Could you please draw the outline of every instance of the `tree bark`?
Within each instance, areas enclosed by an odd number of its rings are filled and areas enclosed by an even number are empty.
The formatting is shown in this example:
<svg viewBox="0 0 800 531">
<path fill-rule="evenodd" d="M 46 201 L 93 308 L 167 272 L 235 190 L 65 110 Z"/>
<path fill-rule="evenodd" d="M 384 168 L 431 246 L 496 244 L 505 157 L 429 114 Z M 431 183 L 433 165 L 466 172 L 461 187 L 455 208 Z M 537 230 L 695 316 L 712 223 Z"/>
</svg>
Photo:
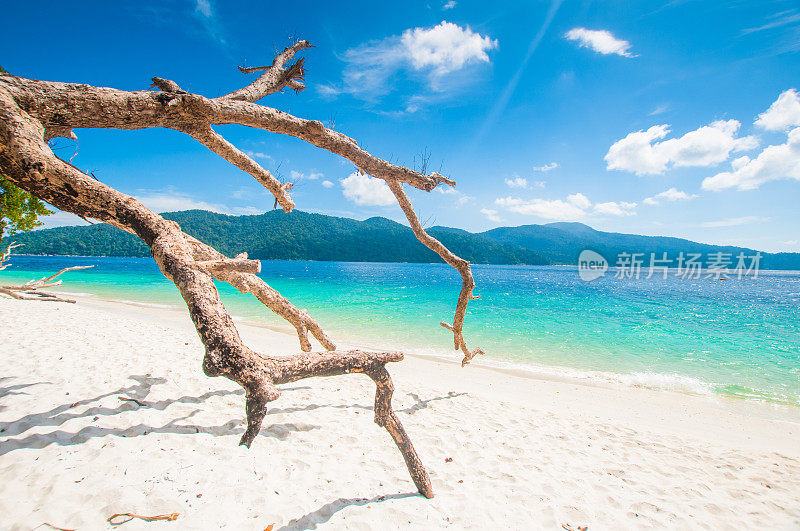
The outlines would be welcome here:
<svg viewBox="0 0 800 531">
<path fill-rule="evenodd" d="M 455 255 L 423 229 L 403 188 L 403 183 L 428 192 L 441 184 L 455 186 L 455 182 L 437 173 L 424 174 L 385 161 L 360 148 L 354 140 L 315 121 L 300 118 L 253 102 L 288 87 L 298 92 L 305 89 L 303 59 L 286 66 L 296 53 L 312 45 L 301 40 L 280 53 L 269 67 L 239 68 L 243 72 L 264 71 L 253 83 L 229 94 L 213 99 L 184 91 L 173 81 L 155 77 L 152 84 L 160 91 L 127 91 L 79 84 L 39 81 L 0 73 L 0 172 L 15 184 L 64 211 L 105 222 L 139 236 L 147 244 L 162 273 L 178 287 L 206 351 L 202 368 L 208 376 L 225 376 L 246 389 L 247 429 L 239 443 L 249 447 L 261 428 L 268 403 L 280 397 L 276 385 L 310 377 L 365 373 L 376 385 L 375 422 L 389 432 L 403 456 L 416 487 L 426 497 L 434 496 L 428 475 L 391 404 L 393 385 L 385 365 L 402 360 L 402 353 L 339 351 L 315 320 L 257 277 L 261 264 L 242 255 L 231 259 L 182 232 L 178 225 L 149 210 L 136 199 L 99 182 L 53 154 L 46 141 L 55 137 L 74 137 L 73 128 L 134 129 L 164 127 L 184 132 L 250 175 L 271 192 L 284 211 L 289 212 L 295 207 L 290 195 L 291 183 L 284 183 L 218 134 L 211 126 L 235 124 L 293 136 L 349 160 L 363 172 L 386 181 L 408 219 L 416 237 L 460 273 L 463 280 L 452 325 L 440 323 L 453 333 L 455 349 L 464 351 L 464 365 L 482 350 L 469 350 L 463 336 L 463 320 L 475 285 L 468 262 Z M 215 287 L 213 279 L 226 282 L 256 298 L 295 327 L 303 354 L 287 357 L 256 353 L 244 344 Z M 317 340 L 326 352 L 313 353 L 309 335 Z"/>
</svg>

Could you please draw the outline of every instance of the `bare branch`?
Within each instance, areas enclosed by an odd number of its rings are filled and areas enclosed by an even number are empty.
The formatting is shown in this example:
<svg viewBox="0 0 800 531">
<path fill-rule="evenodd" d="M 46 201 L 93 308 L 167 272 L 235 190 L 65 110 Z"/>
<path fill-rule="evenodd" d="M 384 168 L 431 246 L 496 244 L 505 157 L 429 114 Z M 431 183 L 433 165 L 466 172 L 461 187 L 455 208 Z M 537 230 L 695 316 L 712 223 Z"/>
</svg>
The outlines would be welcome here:
<svg viewBox="0 0 800 531">
<path fill-rule="evenodd" d="M 48 277 L 43 277 L 42 279 L 29 281 L 22 285 L 6 285 L 0 286 L 0 293 L 19 300 L 35 300 L 59 302 L 75 303 L 76 301 L 59 297 L 55 294 L 38 291 L 40 288 L 58 286 L 62 281 L 50 282 L 55 278 L 64 273 L 70 271 L 90 268 L 94 266 L 72 266 L 64 269 Z M 8 265 L 2 265 L 8 261 L 14 248 L 22 246 L 22 244 L 11 244 L 0 258 L 0 270 L 5 269 Z"/>
<path fill-rule="evenodd" d="M 259 260 L 238 259 L 234 259 L 229 259 L 205 261 L 196 261 L 197 266 L 204 270 L 213 276 L 226 272 L 233 272 L 255 274 L 261 273 L 261 264 Z"/>
<path fill-rule="evenodd" d="M 16 244 L 12 243 L 8 245 L 6 250 L 0 257 L 0 271 L 10 266 L 9 262 L 13 249 L 23 246 L 23 244 Z"/>
<path fill-rule="evenodd" d="M 462 277 L 462 287 L 458 299 L 453 324 L 450 325 L 443 321 L 439 324 L 454 333 L 454 349 L 463 351 L 462 367 L 469 363 L 476 355 L 485 353 L 479 348 L 469 351 L 463 336 L 463 324 L 469 300 L 475 298 L 472 293 L 475 286 L 469 262 L 457 256 L 439 241 L 428 234 L 421 225 L 410 201 L 402 188 L 402 184 L 394 181 L 388 181 L 389 186 L 409 222 L 414 233 L 418 240 L 441 257 L 445 262 L 455 268 Z"/>
<path fill-rule="evenodd" d="M 240 100 L 254 102 L 259 100 L 268 95 L 278 92 L 288 86 L 296 91 L 304 90 L 305 86 L 302 82 L 304 76 L 303 57 L 285 70 L 284 65 L 300 50 L 311 47 L 309 41 L 301 40 L 286 49 L 275 57 L 271 66 L 250 68 L 238 67 L 242 73 L 248 73 L 256 71 L 265 71 L 262 75 L 248 86 L 223 96 L 219 99 Z"/>
<path fill-rule="evenodd" d="M 284 211 L 289 212 L 294 208 L 294 203 L 287 192 L 292 188 L 292 183 L 282 183 L 274 177 L 271 173 L 226 140 L 209 126 L 187 126 L 183 130 L 188 134 L 232 164 L 251 175 L 274 195 L 277 201 L 282 207 Z"/>
<path fill-rule="evenodd" d="M 187 93 L 181 89 L 179 85 L 175 82 L 171 80 L 157 77 L 153 77 L 151 87 L 156 87 L 162 91 L 166 92 L 183 93 Z"/>
<path fill-rule="evenodd" d="M 43 140 L 47 135 L 77 127 L 131 129 L 163 127 L 185 132 L 231 163 L 254 177 L 270 190 L 287 213 L 295 206 L 288 194 L 292 183 L 283 183 L 211 129 L 214 125 L 237 124 L 295 137 L 349 160 L 362 172 L 386 181 L 409 221 L 416 237 L 462 275 L 462 284 L 452 325 L 441 323 L 454 334 L 454 348 L 464 351 L 464 365 L 482 350 L 469 350 L 463 337 L 463 320 L 475 283 L 468 263 L 448 250 L 443 244 L 425 232 L 403 188 L 403 183 L 429 192 L 441 183 L 455 186 L 455 182 L 437 173 L 426 174 L 430 154 L 422 153 L 421 172 L 389 163 L 359 147 L 353 139 L 324 126 L 318 121 L 304 119 L 252 102 L 286 87 L 301 91 L 304 71 L 302 58 L 285 68 L 295 53 L 311 45 L 302 40 L 278 54 L 271 66 L 244 70 L 265 72 L 255 81 L 243 89 L 215 99 L 187 93 L 172 81 L 154 77 L 153 82 L 162 92 L 143 91 L 131 92 L 80 85 L 31 80 L 0 73 L 0 171 L 12 182 L 62 210 L 106 222 L 140 237 L 150 248 L 157 266 L 178 287 L 205 348 L 203 371 L 209 376 L 225 376 L 245 388 L 248 427 L 240 442 L 249 446 L 259 431 L 269 402 L 281 396 L 276 384 L 304 378 L 364 372 L 376 383 L 375 422 L 388 430 L 406 462 L 410 474 L 422 495 L 432 496 L 429 478 L 391 405 L 393 387 L 384 364 L 403 359 L 400 353 L 340 352 L 305 310 L 298 309 L 256 275 L 261 263 L 241 255 L 231 259 L 183 233 L 177 223 L 163 219 L 136 200 L 92 178 L 55 156 Z M 256 353 L 243 343 L 215 288 L 214 279 L 229 283 L 244 293 L 252 293 L 256 298 L 295 327 L 303 354 L 287 358 Z M 310 333 L 329 352 L 311 354 Z M 56 296 L 32 290 L 28 294 L 48 299 Z M 47 286 L 54 276 L 34 282 L 37 287 Z"/>
</svg>

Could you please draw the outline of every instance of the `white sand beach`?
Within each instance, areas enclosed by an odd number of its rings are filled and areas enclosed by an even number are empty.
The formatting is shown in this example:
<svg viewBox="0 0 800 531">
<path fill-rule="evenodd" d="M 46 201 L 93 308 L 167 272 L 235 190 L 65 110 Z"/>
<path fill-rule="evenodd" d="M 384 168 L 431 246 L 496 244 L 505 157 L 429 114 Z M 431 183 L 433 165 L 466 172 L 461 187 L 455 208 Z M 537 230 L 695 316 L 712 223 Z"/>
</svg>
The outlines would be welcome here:
<svg viewBox="0 0 800 531">
<path fill-rule="evenodd" d="M 455 362 L 408 354 L 404 362 L 388 367 L 396 383 L 395 406 L 432 478 L 436 498 L 429 500 L 417 495 L 400 455 L 387 433 L 372 422 L 373 383 L 362 375 L 312 379 L 284 385 L 250 451 L 236 445 L 243 430 L 244 404 L 241 388 L 224 378 L 208 378 L 201 372 L 202 346 L 185 312 L 82 298 L 74 305 L 0 299 L 0 529 L 46 529 L 45 523 L 67 529 L 110 529 L 105 519 L 115 513 L 131 512 L 146 515 L 180 512 L 175 522 L 130 520 L 121 529 L 291 529 L 502 529 L 629 529 L 654 527 L 676 529 L 800 529 L 800 410 L 734 400 L 628 387 L 551 379 L 475 365 L 463 369 Z M 285 354 L 298 350 L 294 336 L 261 327 L 240 325 L 244 338 L 259 351 Z"/>
</svg>

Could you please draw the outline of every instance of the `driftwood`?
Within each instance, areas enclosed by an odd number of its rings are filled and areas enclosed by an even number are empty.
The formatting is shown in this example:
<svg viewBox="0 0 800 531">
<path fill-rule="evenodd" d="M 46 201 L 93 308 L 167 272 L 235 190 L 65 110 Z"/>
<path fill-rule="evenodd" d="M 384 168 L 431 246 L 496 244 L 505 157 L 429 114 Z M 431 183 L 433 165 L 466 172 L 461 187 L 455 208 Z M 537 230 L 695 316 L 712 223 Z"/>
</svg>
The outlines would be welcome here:
<svg viewBox="0 0 800 531">
<path fill-rule="evenodd" d="M 162 127 L 184 132 L 257 180 L 274 195 L 276 203 L 287 213 L 295 207 L 289 193 L 293 184 L 282 182 L 215 131 L 213 125 L 237 124 L 295 137 L 349 160 L 362 172 L 387 182 L 418 239 L 461 273 L 463 281 L 452 324 L 440 323 L 453 334 L 454 347 L 464 353 L 463 365 L 482 350 L 468 348 L 463 336 L 464 315 L 475 284 L 468 262 L 456 256 L 423 229 L 405 192 L 404 184 L 429 192 L 439 185 L 455 186 L 455 182 L 437 173 L 425 174 L 387 162 L 366 152 L 352 139 L 313 120 L 307 120 L 254 102 L 287 87 L 298 92 L 305 88 L 303 59 L 286 66 L 296 53 L 312 46 L 306 41 L 299 41 L 278 54 L 269 66 L 239 69 L 243 72 L 264 72 L 245 87 L 214 99 L 186 92 L 174 81 L 156 77 L 151 80 L 158 91 L 126 91 L 80 84 L 40 81 L 0 73 L 0 173 L 20 187 L 64 211 L 102 221 L 139 236 L 151 249 L 152 255 L 165 276 L 175 283 L 184 299 L 206 351 L 202 367 L 208 376 L 226 376 L 246 389 L 247 428 L 239 443 L 249 447 L 260 430 L 267 404 L 281 395 L 276 385 L 309 377 L 364 373 L 376 383 L 375 422 L 389 432 L 401 452 L 420 494 L 433 497 L 429 477 L 391 405 L 393 386 L 385 364 L 402 360 L 402 353 L 339 351 L 317 322 L 256 276 L 261 264 L 242 255 L 231 259 L 182 232 L 179 225 L 149 210 L 136 199 L 107 186 L 54 155 L 46 141 L 56 137 L 75 138 L 73 128 L 136 129 Z M 229 283 L 244 293 L 250 293 L 295 327 L 303 353 L 288 357 L 256 353 L 244 344 L 214 285 L 213 279 Z M 310 335 L 320 343 L 326 352 L 311 353 Z"/>
<path fill-rule="evenodd" d="M 62 280 L 54 281 L 55 278 L 66 272 L 76 270 L 87 269 L 94 266 L 73 266 L 64 269 L 48 277 L 44 277 L 38 280 L 31 280 L 22 285 L 0 285 L 0 293 L 15 299 L 24 300 L 34 300 L 56 302 L 75 303 L 75 300 L 63 298 L 52 293 L 39 291 L 42 288 L 46 288 L 58 286 L 62 284 Z M 13 249 L 22 246 L 18 245 L 10 244 L 0 258 L 0 271 L 10 266 L 9 261 Z"/>
</svg>

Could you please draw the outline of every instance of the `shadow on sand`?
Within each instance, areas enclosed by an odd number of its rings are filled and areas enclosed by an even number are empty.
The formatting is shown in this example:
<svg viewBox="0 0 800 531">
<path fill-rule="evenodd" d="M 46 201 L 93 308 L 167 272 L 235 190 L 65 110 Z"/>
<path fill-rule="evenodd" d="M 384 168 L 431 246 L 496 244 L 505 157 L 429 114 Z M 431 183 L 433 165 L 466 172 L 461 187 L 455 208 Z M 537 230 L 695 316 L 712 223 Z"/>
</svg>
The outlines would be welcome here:
<svg viewBox="0 0 800 531">
<path fill-rule="evenodd" d="M 324 505 L 318 509 L 291 521 L 277 531 L 295 531 L 316 529 L 319 524 L 323 524 L 331 519 L 334 514 L 348 507 L 355 506 L 363 506 L 368 504 L 385 502 L 391 500 L 408 498 L 418 496 L 422 496 L 418 493 L 413 492 L 401 494 L 383 495 L 371 498 L 340 498 Z"/>
<path fill-rule="evenodd" d="M 200 408 L 160 426 L 140 424 L 122 429 L 97 426 L 87 426 L 76 432 L 54 430 L 47 433 L 38 433 L 19 438 L 15 437 L 35 428 L 60 426 L 73 419 L 91 418 L 93 423 L 101 417 L 107 418 L 141 408 L 146 408 L 163 411 L 173 404 L 200 404 L 212 397 L 236 395 L 243 395 L 243 390 L 221 390 L 208 392 L 197 396 L 182 396 L 178 398 L 148 401 L 147 397 L 153 386 L 166 383 L 166 379 L 142 375 L 131 375 L 130 379 L 137 383 L 92 397 L 63 404 L 47 411 L 29 414 L 11 422 L 0 422 L 0 456 L 21 448 L 38 449 L 54 444 L 65 446 L 83 443 L 90 439 L 110 436 L 127 437 L 145 436 L 151 433 L 195 434 L 204 433 L 219 436 L 240 435 L 244 430 L 241 417 L 229 421 L 223 424 L 207 426 L 183 422 L 200 412 Z M 284 440 L 293 432 L 314 430 L 320 426 L 287 423 L 266 425 L 259 435 Z M 48 382 L 20 384 L 0 387 L 0 397 L 25 392 L 19 390 Z M 119 405 L 113 408 L 97 405 L 101 400 L 113 396 L 121 397 Z M 303 387 L 281 388 L 283 392 L 302 389 Z M 84 406 L 91 407 L 78 412 Z M 2 378 L 2 382 L 10 378 Z"/>
</svg>

